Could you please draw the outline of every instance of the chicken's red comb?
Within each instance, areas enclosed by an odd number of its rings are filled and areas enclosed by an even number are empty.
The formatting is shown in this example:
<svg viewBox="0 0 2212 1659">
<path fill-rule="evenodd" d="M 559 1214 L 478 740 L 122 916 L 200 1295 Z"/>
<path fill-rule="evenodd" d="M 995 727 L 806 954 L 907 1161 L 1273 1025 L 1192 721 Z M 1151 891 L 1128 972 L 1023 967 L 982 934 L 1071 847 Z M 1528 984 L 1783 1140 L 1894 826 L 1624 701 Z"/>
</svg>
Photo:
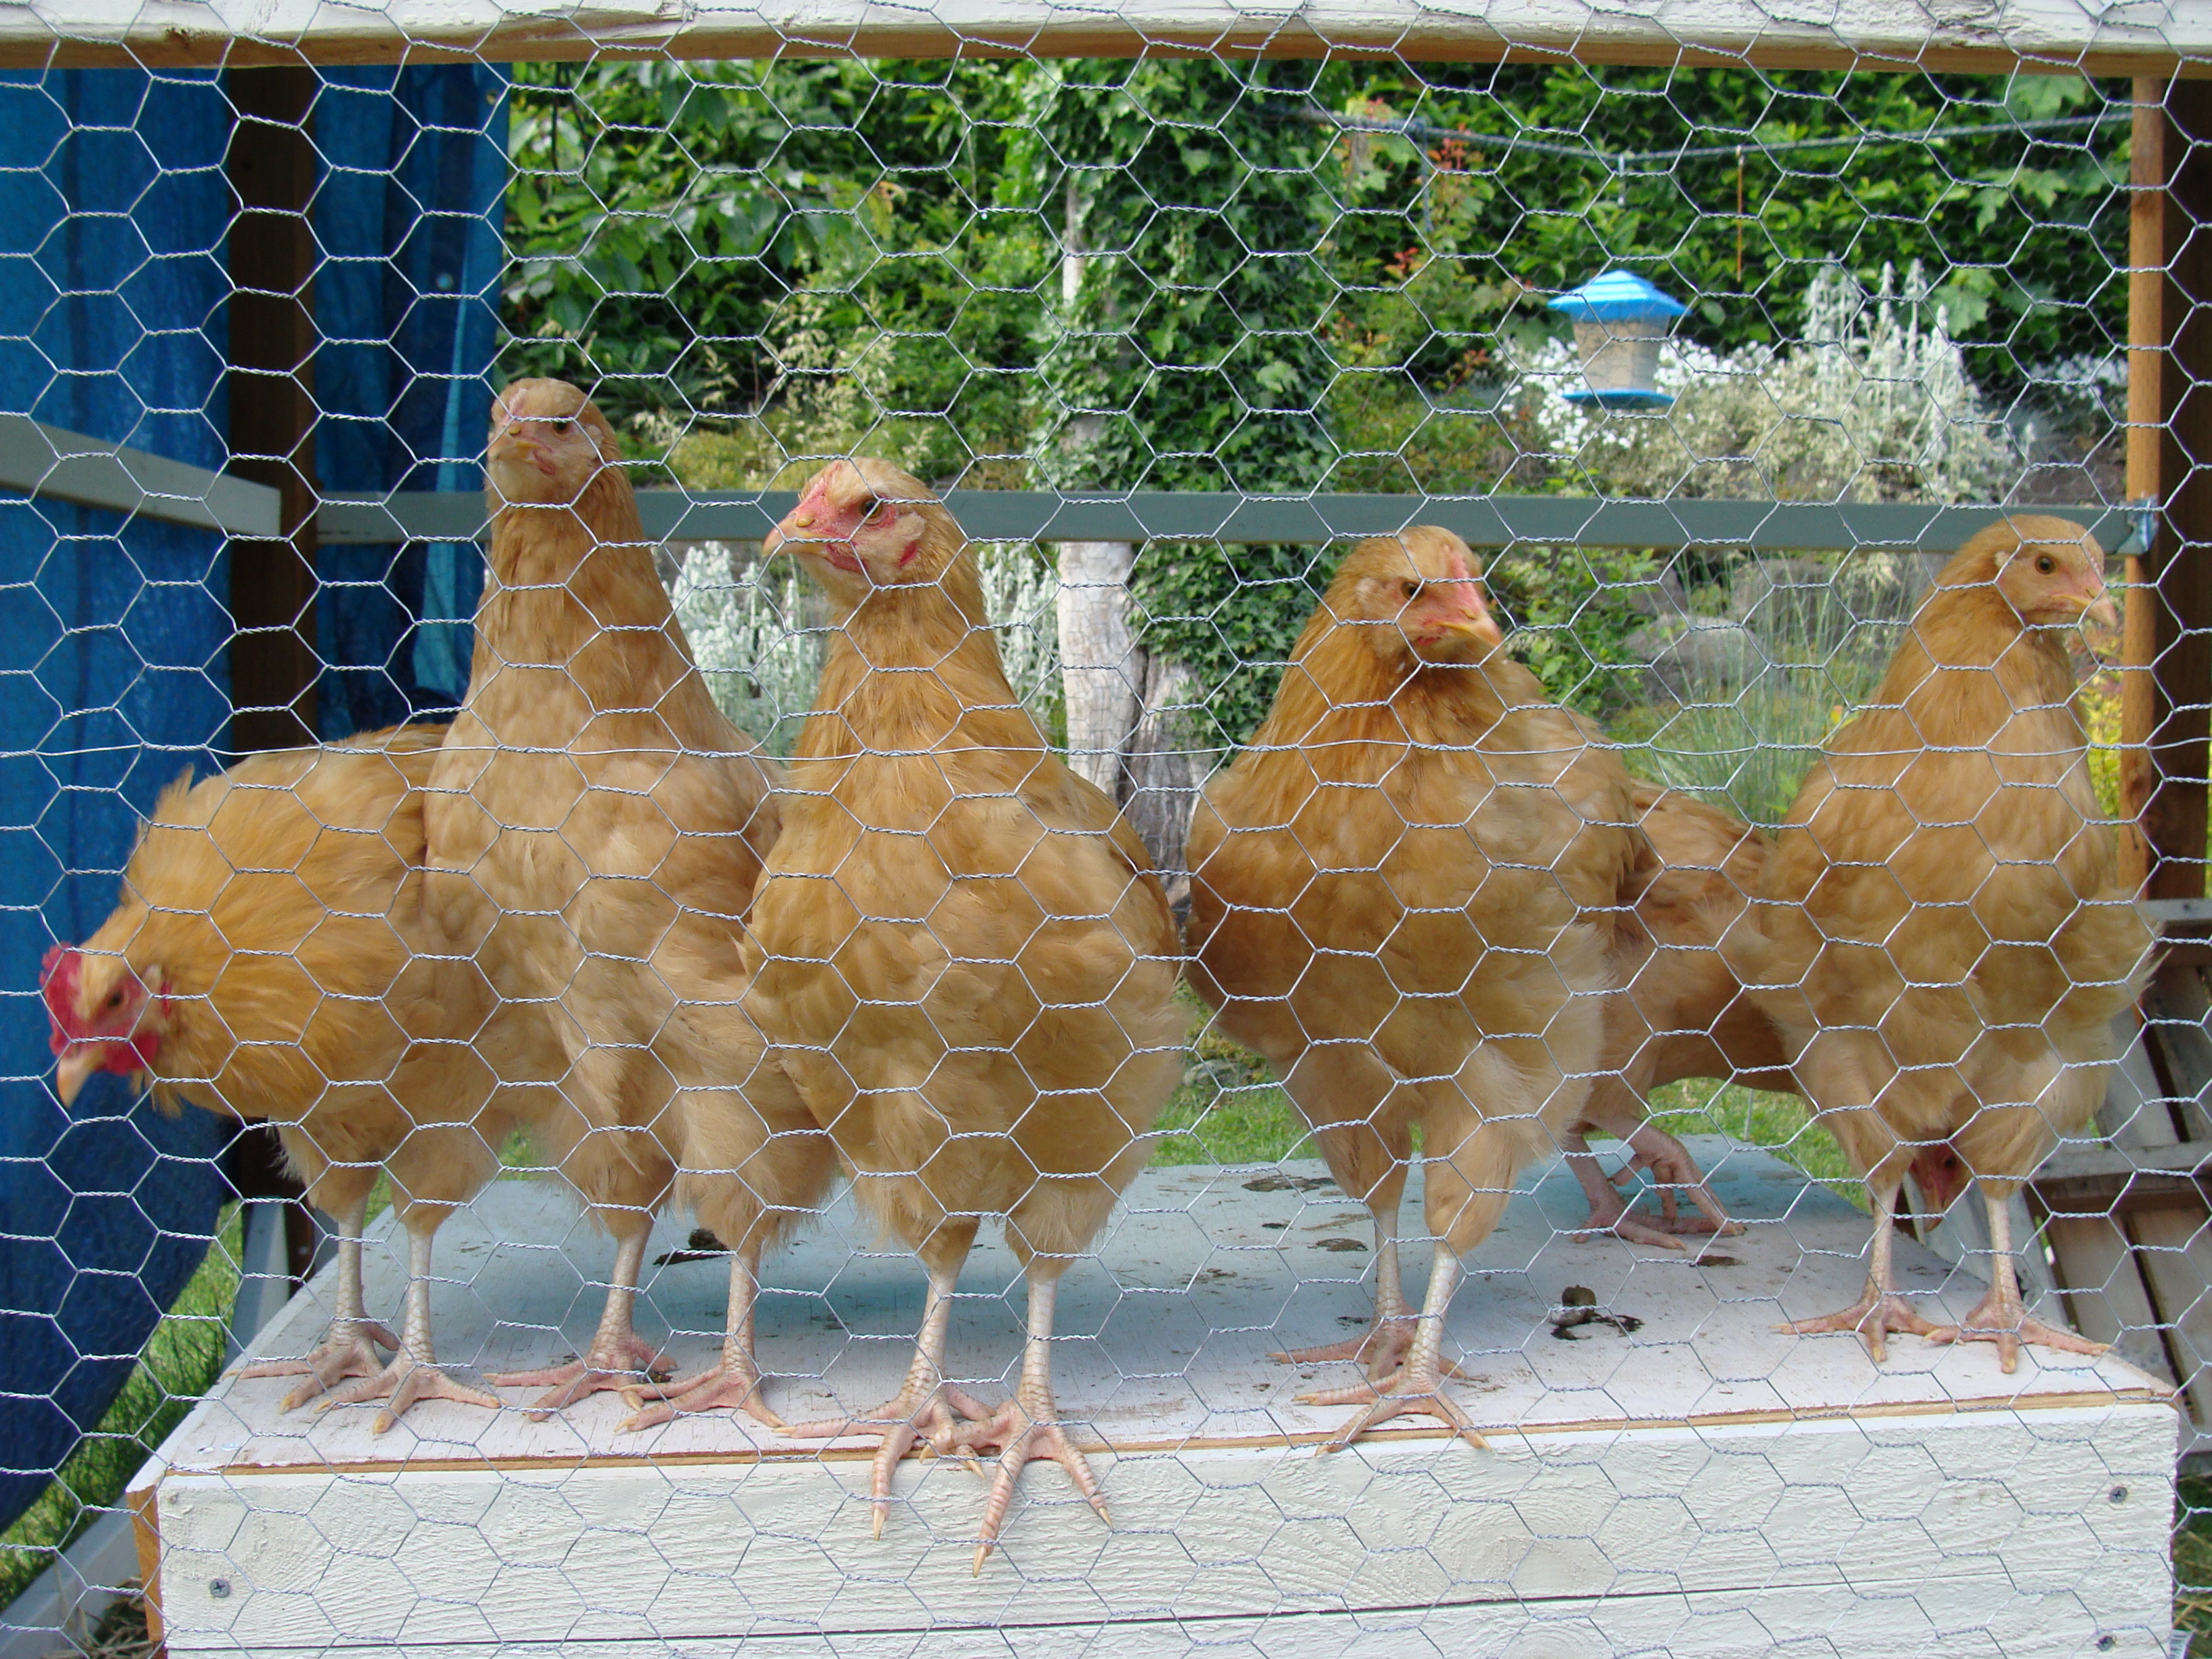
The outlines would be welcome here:
<svg viewBox="0 0 2212 1659">
<path fill-rule="evenodd" d="M 82 954 L 76 948 L 56 945 L 50 948 L 41 961 L 40 988 L 50 1018 L 50 1050 L 58 1056 L 64 1053 L 71 1042 L 88 1035 L 80 1028 L 76 1008 Z"/>
</svg>

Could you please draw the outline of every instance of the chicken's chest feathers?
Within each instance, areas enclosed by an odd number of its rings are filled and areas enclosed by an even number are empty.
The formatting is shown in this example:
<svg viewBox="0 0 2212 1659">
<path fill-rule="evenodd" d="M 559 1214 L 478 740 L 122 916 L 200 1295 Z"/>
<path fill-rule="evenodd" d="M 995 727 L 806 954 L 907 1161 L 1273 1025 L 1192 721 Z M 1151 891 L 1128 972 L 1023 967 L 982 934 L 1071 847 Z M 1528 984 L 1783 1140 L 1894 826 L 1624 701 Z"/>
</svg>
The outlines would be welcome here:
<svg viewBox="0 0 2212 1659">
<path fill-rule="evenodd" d="M 1318 778 L 1296 817 L 1299 838 L 1312 848 L 1324 875 L 1379 878 L 1397 905 L 1412 913 L 1462 912 L 1479 925 L 1518 937 L 1525 922 L 1555 927 L 1565 918 L 1557 910 L 1563 858 L 1584 824 L 1560 790 L 1558 757 L 1492 754 L 1488 745 L 1370 743 L 1353 766 L 1335 765 Z"/>
<path fill-rule="evenodd" d="M 850 1000 L 928 1007 L 936 1027 L 1004 1044 L 1022 1036 L 1042 1006 L 1091 1006 L 1114 994 L 1138 952 L 1153 948 L 1136 878 L 1104 831 L 1068 827 L 1042 809 L 1017 775 L 969 778 L 966 791 L 936 757 L 862 757 L 800 763 L 784 802 L 785 826 L 750 925 L 765 957 L 761 982 L 841 1026 Z M 1035 774 L 1042 756 L 1014 772 Z"/>
</svg>

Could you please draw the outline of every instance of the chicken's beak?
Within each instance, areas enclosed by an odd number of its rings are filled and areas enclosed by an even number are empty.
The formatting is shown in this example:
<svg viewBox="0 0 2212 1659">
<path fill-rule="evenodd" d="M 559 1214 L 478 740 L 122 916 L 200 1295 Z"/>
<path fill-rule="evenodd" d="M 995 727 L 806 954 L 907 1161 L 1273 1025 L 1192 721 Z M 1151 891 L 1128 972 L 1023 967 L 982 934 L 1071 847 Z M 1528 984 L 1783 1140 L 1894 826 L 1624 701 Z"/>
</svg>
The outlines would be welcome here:
<svg viewBox="0 0 2212 1659">
<path fill-rule="evenodd" d="M 763 559 L 781 551 L 797 556 L 814 558 L 832 568 L 850 574 L 860 574 L 864 568 L 850 538 L 854 531 L 840 529 L 841 515 L 834 507 L 825 507 L 811 499 L 805 500 L 771 531 L 762 544 Z"/>
<path fill-rule="evenodd" d="M 1474 641 L 1488 650 L 1496 650 L 1504 644 L 1503 632 L 1488 607 L 1480 587 L 1470 587 L 1466 594 L 1467 606 L 1462 614 L 1452 618 L 1447 625 L 1455 635 Z"/>
<path fill-rule="evenodd" d="M 104 1065 L 104 1044 L 87 1042 L 73 1044 L 57 1062 L 54 1073 L 54 1089 L 64 1107 L 71 1105 L 90 1076 Z"/>
<path fill-rule="evenodd" d="M 2053 602 L 2063 610 L 2071 611 L 2080 619 L 2094 622 L 2108 628 L 2118 628 L 2120 620 L 2116 605 L 2107 590 L 2100 585 L 2094 592 L 2073 592 L 2053 595 Z"/>
<path fill-rule="evenodd" d="M 509 425 L 495 435 L 488 448 L 488 459 L 495 462 L 515 459 L 536 463 L 544 453 L 541 442 L 518 425 Z"/>
</svg>

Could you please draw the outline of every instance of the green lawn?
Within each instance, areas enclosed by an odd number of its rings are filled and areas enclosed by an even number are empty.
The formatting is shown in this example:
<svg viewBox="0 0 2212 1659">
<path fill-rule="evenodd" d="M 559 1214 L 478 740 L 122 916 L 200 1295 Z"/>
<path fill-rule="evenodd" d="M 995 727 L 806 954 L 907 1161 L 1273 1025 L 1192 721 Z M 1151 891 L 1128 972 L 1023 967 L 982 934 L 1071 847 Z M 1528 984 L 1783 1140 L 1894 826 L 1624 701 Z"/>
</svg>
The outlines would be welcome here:
<svg viewBox="0 0 2212 1659">
<path fill-rule="evenodd" d="M 2192 1633 L 2189 1652 L 2192 1659 L 2212 1659 L 2212 1478 L 2186 1475 L 2178 1483 L 2172 1565 L 2175 1577 L 2175 1623 Z"/>
</svg>

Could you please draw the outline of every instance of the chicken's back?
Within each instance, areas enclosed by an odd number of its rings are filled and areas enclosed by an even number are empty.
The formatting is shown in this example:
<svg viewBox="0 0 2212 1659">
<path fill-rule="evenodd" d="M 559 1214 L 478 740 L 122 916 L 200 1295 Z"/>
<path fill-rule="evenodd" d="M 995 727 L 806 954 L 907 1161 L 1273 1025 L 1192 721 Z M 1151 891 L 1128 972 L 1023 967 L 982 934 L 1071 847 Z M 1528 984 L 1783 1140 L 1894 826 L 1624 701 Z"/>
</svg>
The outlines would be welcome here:
<svg viewBox="0 0 2212 1659">
<path fill-rule="evenodd" d="M 254 1116 L 297 1116 L 335 1084 L 369 1085 L 388 1075 L 407 1039 L 387 1000 L 411 959 L 420 927 L 416 881 L 424 850 L 420 790 L 433 767 L 444 728 L 416 726 L 375 733 L 344 744 L 258 754 L 194 786 L 181 781 L 164 793 L 126 867 L 123 901 L 85 948 L 121 954 L 143 980 L 167 985 L 173 1012 L 157 1085 L 216 1109 Z"/>
<path fill-rule="evenodd" d="M 2050 630 L 2027 629 L 1990 588 L 1941 587 L 1919 614 L 1869 708 L 1837 733 L 1808 777 L 1778 838 L 1755 903 L 1723 944 L 1730 965 L 1789 1042 L 1808 1092 L 1823 1104 L 1875 1096 L 1887 1131 L 1920 1143 L 1973 1131 L 1981 1172 L 2032 1169 L 2055 1136 L 2079 1127 L 2100 1091 L 2093 1070 L 2112 1057 L 2111 1021 L 2140 994 L 2151 943 L 2118 872 L 2117 840 L 2091 786 L 2070 663 Z M 1850 1152 L 1863 1166 L 1886 1154 L 1874 1139 Z"/>
<path fill-rule="evenodd" d="M 1876 1024 L 1901 996 L 1948 1026 L 1954 1047 L 1989 1024 L 2040 1024 L 2062 1006 L 2090 1026 L 2107 1019 L 2131 1000 L 2134 972 L 2149 943 L 2119 873 L 2117 842 L 2089 781 L 2084 738 L 2072 708 L 2048 694 L 2039 702 L 1972 684 L 1930 686 L 1897 706 L 1872 708 L 1844 730 L 1812 771 L 1779 836 L 1742 948 L 1750 983 L 1804 986 L 1810 1016 L 1824 1024 Z"/>
<path fill-rule="evenodd" d="M 428 824 L 436 872 L 428 885 L 431 915 L 452 948 L 473 956 L 508 997 L 584 996 L 586 1022 L 606 1037 L 646 1041 L 665 1026 L 672 1000 L 639 1000 L 640 977 L 615 966 L 593 976 L 592 966 L 665 957 L 690 994 L 726 1004 L 743 993 L 737 935 L 780 825 L 777 765 L 714 705 L 638 527 L 635 495 L 617 469 L 606 469 L 571 512 L 507 508 L 497 514 L 469 690 L 439 762 Z"/>
</svg>

